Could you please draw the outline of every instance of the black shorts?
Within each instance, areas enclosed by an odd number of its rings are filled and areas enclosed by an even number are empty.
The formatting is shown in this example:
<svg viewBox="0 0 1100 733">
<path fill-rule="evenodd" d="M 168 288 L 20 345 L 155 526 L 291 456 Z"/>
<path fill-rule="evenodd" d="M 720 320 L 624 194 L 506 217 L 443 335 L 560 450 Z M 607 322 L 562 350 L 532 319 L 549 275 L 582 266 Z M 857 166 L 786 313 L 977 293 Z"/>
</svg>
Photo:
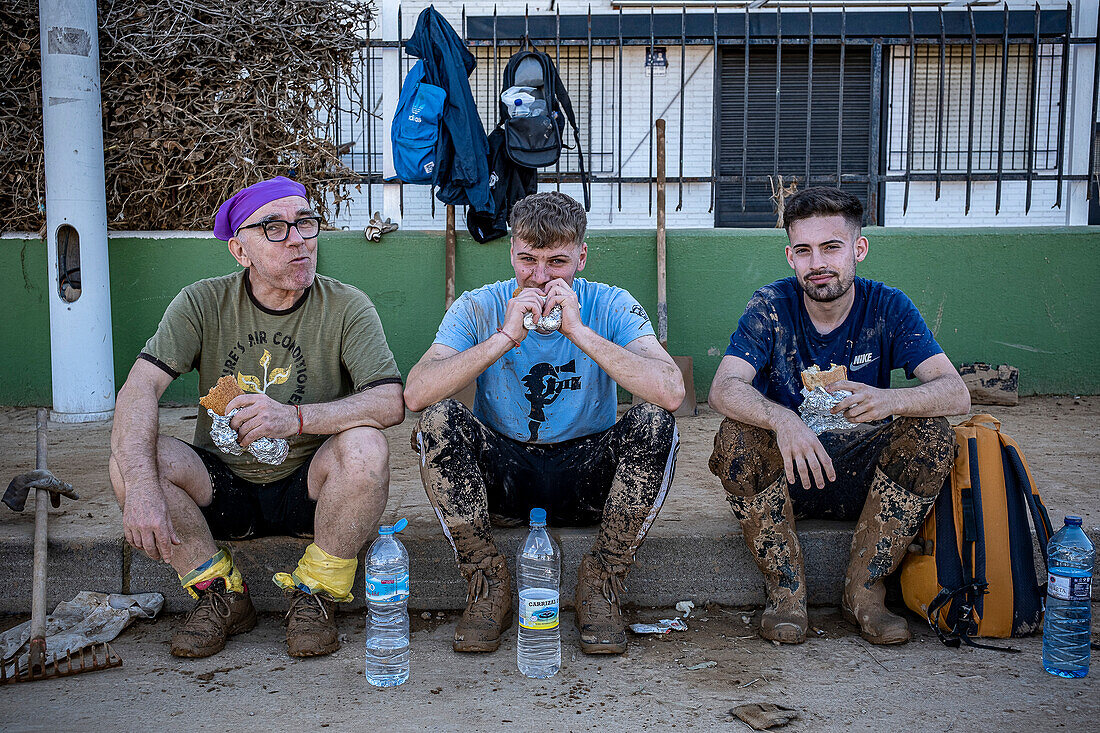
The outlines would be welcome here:
<svg viewBox="0 0 1100 733">
<path fill-rule="evenodd" d="M 214 538 L 220 540 L 237 540 L 268 536 L 313 537 L 316 502 L 308 497 L 308 472 L 313 456 L 287 477 L 265 484 L 253 483 L 235 475 L 216 453 L 191 445 L 207 469 L 212 487 L 212 500 L 208 506 L 200 507 Z"/>
<path fill-rule="evenodd" d="M 489 439 L 483 444 L 479 461 L 486 481 L 488 508 L 493 523 L 502 526 L 527 525 L 531 508 L 538 507 L 546 509 L 551 526 L 589 526 L 600 524 L 616 468 L 616 463 L 611 447 L 614 428 L 576 439 L 550 444 L 535 444 L 516 441 L 486 427 Z"/>
</svg>

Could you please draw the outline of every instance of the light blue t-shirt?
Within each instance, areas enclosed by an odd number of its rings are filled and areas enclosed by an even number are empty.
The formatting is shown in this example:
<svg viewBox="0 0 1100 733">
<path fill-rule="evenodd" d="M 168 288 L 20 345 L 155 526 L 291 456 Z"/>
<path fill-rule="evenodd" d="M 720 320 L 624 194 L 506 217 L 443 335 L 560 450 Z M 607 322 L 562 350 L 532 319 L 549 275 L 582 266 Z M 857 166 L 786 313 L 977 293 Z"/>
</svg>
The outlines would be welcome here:
<svg viewBox="0 0 1100 733">
<path fill-rule="evenodd" d="M 614 381 L 595 362 L 558 331 L 545 335 L 532 330 L 518 349 L 513 348 L 478 376 L 474 415 L 492 429 L 514 440 L 535 443 L 555 443 L 596 433 L 614 426 L 616 419 L 617 397 Z M 506 305 L 518 285 L 515 278 L 466 292 L 451 305 L 439 328 L 434 341 L 462 352 L 492 337 L 504 320 Z M 573 283 L 584 324 L 609 341 L 623 347 L 641 337 L 655 334 L 643 308 L 626 290 L 576 277 Z"/>
</svg>

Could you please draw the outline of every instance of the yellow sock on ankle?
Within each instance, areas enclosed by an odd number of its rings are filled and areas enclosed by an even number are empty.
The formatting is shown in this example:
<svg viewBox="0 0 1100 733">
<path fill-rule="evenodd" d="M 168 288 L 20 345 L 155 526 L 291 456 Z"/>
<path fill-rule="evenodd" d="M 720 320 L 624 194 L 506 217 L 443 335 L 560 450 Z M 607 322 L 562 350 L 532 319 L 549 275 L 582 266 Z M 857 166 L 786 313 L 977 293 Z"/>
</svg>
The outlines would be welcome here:
<svg viewBox="0 0 1100 733">
<path fill-rule="evenodd" d="M 243 578 L 233 563 L 230 553 L 224 549 L 220 549 L 211 558 L 185 576 L 180 576 L 181 584 L 193 598 L 198 599 L 198 594 L 193 588 L 197 586 L 205 587 L 209 582 L 218 578 L 224 578 L 228 591 L 239 592 L 244 592 L 244 585 Z"/>
<path fill-rule="evenodd" d="M 351 591 L 357 566 L 357 558 L 346 559 L 334 557 L 312 542 L 306 549 L 296 569 L 291 573 L 278 573 L 273 576 L 274 583 L 284 589 L 299 589 L 312 594 L 323 592 L 333 600 L 339 602 L 350 602 L 353 598 Z"/>
</svg>

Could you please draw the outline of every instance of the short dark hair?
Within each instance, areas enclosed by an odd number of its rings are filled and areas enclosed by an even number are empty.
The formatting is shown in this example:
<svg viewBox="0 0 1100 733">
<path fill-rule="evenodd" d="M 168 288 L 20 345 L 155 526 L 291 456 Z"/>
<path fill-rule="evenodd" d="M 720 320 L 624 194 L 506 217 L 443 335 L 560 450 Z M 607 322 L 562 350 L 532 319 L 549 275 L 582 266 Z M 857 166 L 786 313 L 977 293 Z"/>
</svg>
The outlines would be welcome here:
<svg viewBox="0 0 1100 733">
<path fill-rule="evenodd" d="M 583 207 L 571 196 L 555 191 L 530 194 L 514 204 L 509 221 L 513 236 L 517 237 L 535 249 L 582 243 L 586 232 L 586 214 Z"/>
<path fill-rule="evenodd" d="M 819 216 L 842 216 L 854 230 L 858 231 L 862 225 L 864 209 L 858 197 L 834 187 L 811 187 L 798 192 L 784 203 L 784 227 L 789 231 L 791 224 L 797 221 Z"/>
</svg>

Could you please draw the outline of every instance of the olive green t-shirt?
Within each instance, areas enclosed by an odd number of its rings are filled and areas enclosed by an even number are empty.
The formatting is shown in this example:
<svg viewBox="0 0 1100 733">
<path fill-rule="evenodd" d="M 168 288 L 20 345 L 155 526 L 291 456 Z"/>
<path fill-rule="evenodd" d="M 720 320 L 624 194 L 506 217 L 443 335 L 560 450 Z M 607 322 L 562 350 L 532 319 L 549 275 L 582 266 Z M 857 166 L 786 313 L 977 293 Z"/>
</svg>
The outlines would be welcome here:
<svg viewBox="0 0 1100 733">
<path fill-rule="evenodd" d="M 264 393 L 280 403 L 300 405 L 329 402 L 381 384 L 402 382 L 373 303 L 361 290 L 320 274 L 295 305 L 279 312 L 264 307 L 254 299 L 246 270 L 226 276 L 202 280 L 184 288 L 169 305 L 155 333 L 139 355 L 162 369 L 174 378 L 193 369 L 199 370 L 199 396 L 205 395 L 223 374 L 234 377 L 245 392 Z M 215 452 L 237 476 L 256 483 L 267 483 L 288 476 L 322 445 L 327 435 L 290 436 L 288 458 L 277 467 L 261 463 L 247 452 L 238 457 L 220 452 L 210 438 L 211 419 L 204 408 L 199 408 L 194 445 Z"/>
</svg>

